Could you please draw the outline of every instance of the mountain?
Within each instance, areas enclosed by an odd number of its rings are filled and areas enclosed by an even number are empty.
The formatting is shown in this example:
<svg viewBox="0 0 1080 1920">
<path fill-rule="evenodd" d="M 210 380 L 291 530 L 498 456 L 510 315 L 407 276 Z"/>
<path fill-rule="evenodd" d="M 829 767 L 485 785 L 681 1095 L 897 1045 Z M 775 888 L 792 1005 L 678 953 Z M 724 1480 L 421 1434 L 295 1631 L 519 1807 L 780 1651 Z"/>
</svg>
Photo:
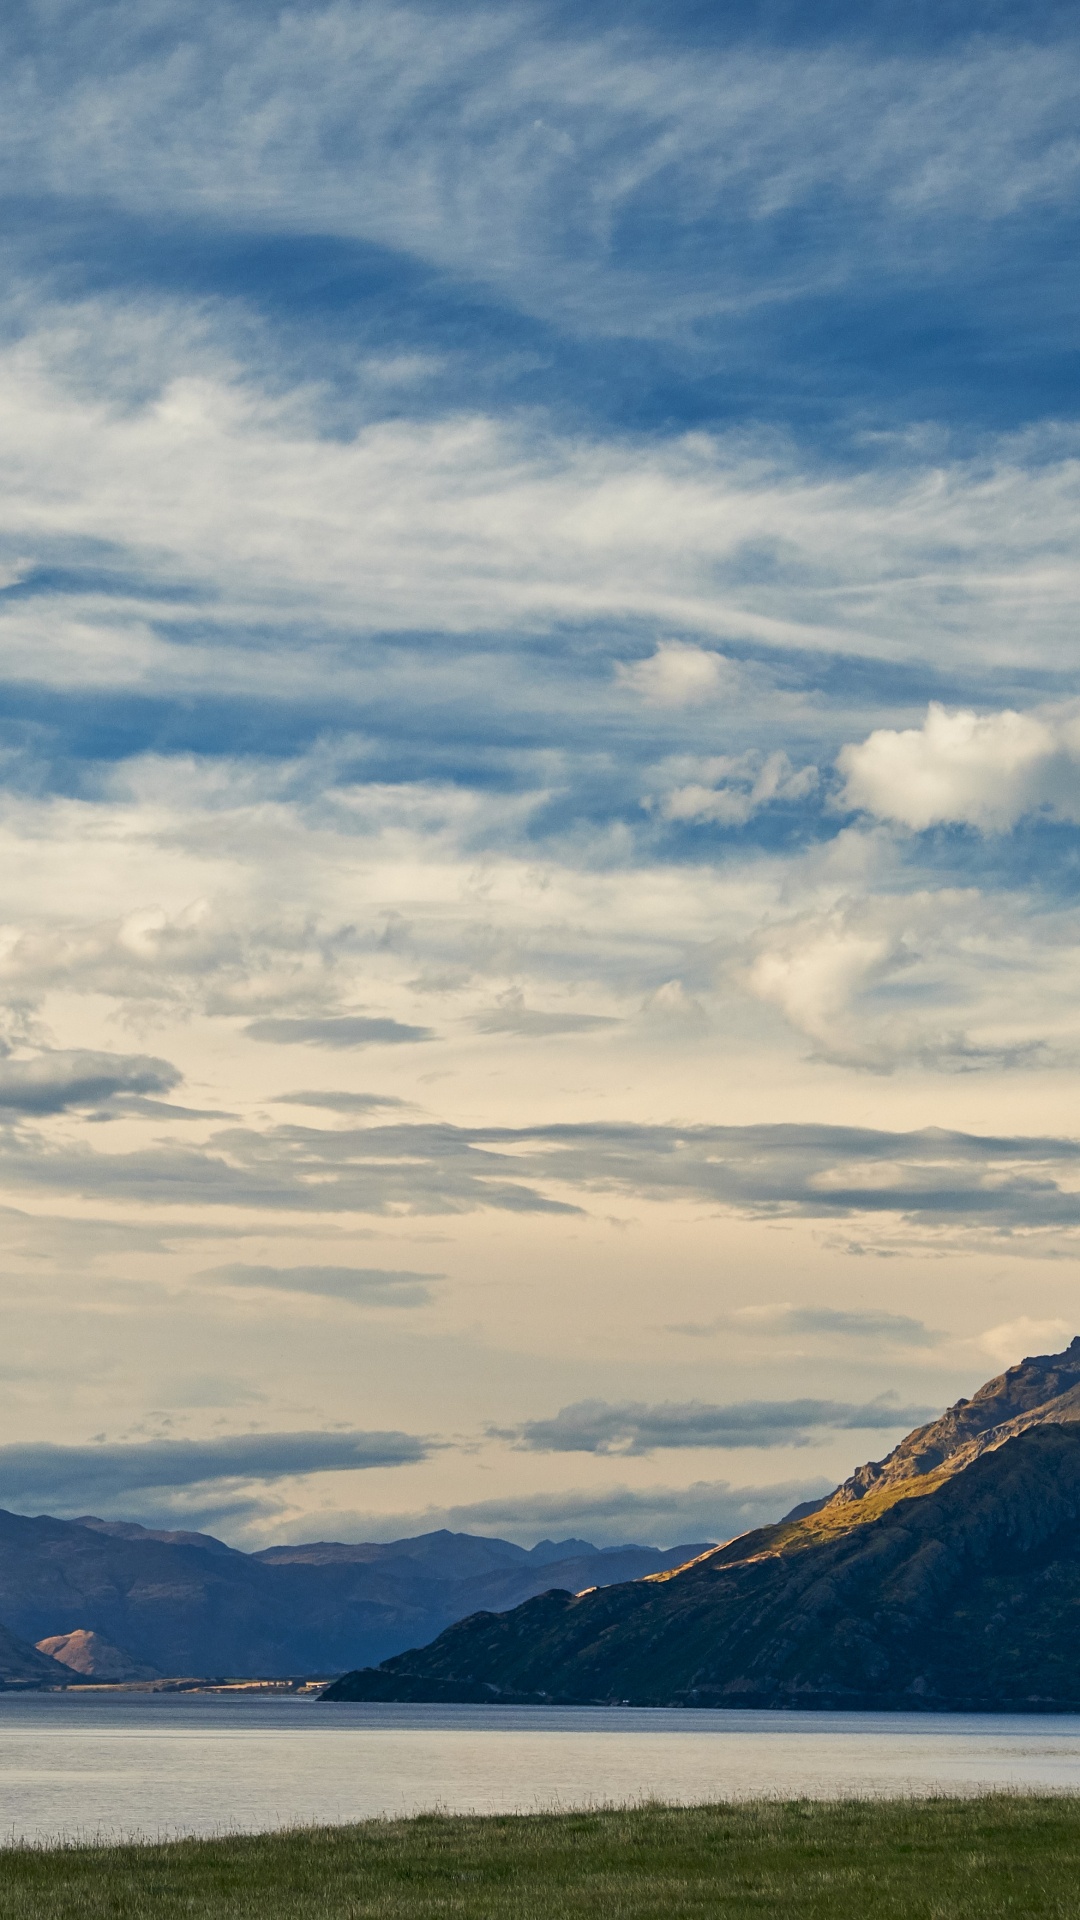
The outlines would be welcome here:
<svg viewBox="0 0 1080 1920">
<path fill-rule="evenodd" d="M 443 1531 L 392 1543 L 316 1543 L 245 1554 L 207 1535 L 144 1528 L 133 1522 L 31 1518 L 0 1511 L 0 1620 L 30 1643 L 87 1632 L 124 1651 L 125 1662 L 170 1676 L 271 1677 L 335 1673 L 359 1661 L 374 1662 L 434 1634 L 479 1607 L 510 1607 L 553 1584 L 577 1587 L 630 1579 L 684 1562 L 694 1548 L 599 1550 L 584 1542 L 545 1543 L 530 1552 L 512 1543 Z"/>
<path fill-rule="evenodd" d="M 73 1675 L 56 1661 L 4 1627 L 0 1625 L 0 1691 L 19 1689 L 30 1689 L 69 1684 Z"/>
<path fill-rule="evenodd" d="M 963 1470 L 975 1457 L 1034 1425 L 1066 1423 L 1080 1419 L 1080 1335 L 1059 1355 L 1030 1357 L 983 1385 L 970 1400 L 960 1399 L 939 1418 L 907 1436 L 882 1462 L 865 1464 L 815 1510 L 842 1507 L 930 1474 L 942 1477 Z"/>
<path fill-rule="evenodd" d="M 446 1630 L 432 1645 L 345 1676 L 325 1692 L 329 1699 L 540 1702 L 831 1708 L 1080 1709 L 1080 1338 L 1062 1354 L 1029 1358 L 903 1441 L 885 1461 L 865 1466 L 814 1511 L 744 1535 L 674 1571 L 588 1594 L 551 1591 L 503 1615 L 483 1612 Z"/>
<path fill-rule="evenodd" d="M 70 1633 L 46 1638 L 37 1643 L 37 1650 L 69 1670 L 68 1681 L 74 1673 L 87 1680 L 102 1682 L 128 1682 L 153 1679 L 161 1677 L 154 1668 L 138 1662 L 91 1630 L 79 1629 Z"/>
</svg>

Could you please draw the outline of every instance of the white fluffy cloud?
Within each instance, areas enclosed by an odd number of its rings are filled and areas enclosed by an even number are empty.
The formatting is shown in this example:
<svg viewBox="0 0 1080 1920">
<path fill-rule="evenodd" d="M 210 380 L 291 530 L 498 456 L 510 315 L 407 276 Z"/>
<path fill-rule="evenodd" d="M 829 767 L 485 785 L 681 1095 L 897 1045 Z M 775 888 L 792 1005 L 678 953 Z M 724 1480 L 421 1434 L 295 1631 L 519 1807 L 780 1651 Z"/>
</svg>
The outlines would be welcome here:
<svg viewBox="0 0 1080 1920">
<path fill-rule="evenodd" d="M 966 823 L 988 832 L 1009 830 L 1024 814 L 1039 810 L 1073 821 L 1080 819 L 1080 714 L 1075 705 L 1025 713 L 1008 710 L 982 715 L 970 710 L 948 711 L 939 703 L 931 703 L 922 728 L 901 730 L 877 729 L 862 744 L 845 746 L 838 758 L 838 767 L 846 777 L 845 804 L 918 830 L 945 823 Z"/>
<path fill-rule="evenodd" d="M 723 691 L 731 689 L 737 681 L 736 673 L 723 656 L 691 644 L 675 641 L 662 641 L 650 657 L 634 663 L 617 665 L 617 679 L 656 706 L 681 707 L 715 699 Z"/>
<path fill-rule="evenodd" d="M 788 917 L 766 917 L 754 936 L 745 978 L 751 994 L 779 1009 L 793 1028 L 812 1042 L 815 1057 L 882 1073 L 913 1065 L 954 1072 L 1070 1065 L 1080 1053 L 1080 1031 L 1074 987 L 1080 925 L 1068 906 L 1036 916 L 1022 896 L 963 888 L 879 890 L 871 884 L 859 892 L 844 892 Z"/>
<path fill-rule="evenodd" d="M 793 1025 L 829 1052 L 839 1048 L 854 998 L 881 976 L 899 958 L 897 930 L 872 924 L 868 916 L 855 916 L 842 912 L 798 922 L 794 927 L 764 936 L 762 948 L 750 969 L 750 987 L 762 999 L 778 1005 Z"/>
</svg>

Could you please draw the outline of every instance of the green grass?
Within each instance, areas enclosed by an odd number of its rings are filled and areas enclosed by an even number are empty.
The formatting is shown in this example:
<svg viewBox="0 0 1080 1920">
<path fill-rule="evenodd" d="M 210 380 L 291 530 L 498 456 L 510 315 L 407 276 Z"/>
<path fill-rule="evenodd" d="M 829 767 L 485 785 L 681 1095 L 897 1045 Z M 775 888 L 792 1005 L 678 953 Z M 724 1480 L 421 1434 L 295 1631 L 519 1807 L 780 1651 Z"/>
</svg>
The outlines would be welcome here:
<svg viewBox="0 0 1080 1920">
<path fill-rule="evenodd" d="M 168 1844 L 14 1849 L 0 1852 L 0 1915 L 6 1920 L 115 1915 L 119 1920 L 244 1916 L 244 1920 L 427 1920 L 428 1915 L 466 1920 L 644 1920 L 653 1916 L 741 1920 L 745 1916 L 824 1920 L 988 1920 L 1000 1916 L 1080 1916 L 1080 1798 L 997 1795 L 980 1799 L 871 1802 L 759 1802 L 686 1809 L 645 1806 L 629 1810 L 487 1818 L 440 1817 Z"/>
</svg>

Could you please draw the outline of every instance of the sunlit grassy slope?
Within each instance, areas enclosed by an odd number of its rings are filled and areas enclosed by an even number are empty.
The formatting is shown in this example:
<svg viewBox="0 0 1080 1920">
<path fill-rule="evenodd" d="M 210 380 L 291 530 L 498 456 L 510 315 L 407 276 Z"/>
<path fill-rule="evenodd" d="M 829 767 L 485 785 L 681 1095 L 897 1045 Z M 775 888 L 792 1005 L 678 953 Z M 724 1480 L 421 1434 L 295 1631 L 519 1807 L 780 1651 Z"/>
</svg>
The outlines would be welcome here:
<svg viewBox="0 0 1080 1920">
<path fill-rule="evenodd" d="M 952 1476 L 950 1466 L 944 1465 L 936 1471 L 890 1485 L 846 1505 L 831 1506 L 799 1520 L 774 1523 L 737 1537 L 718 1550 L 700 1555 L 691 1565 L 708 1563 L 715 1567 L 733 1564 L 758 1556 L 792 1552 L 838 1538 L 872 1522 L 902 1502 L 926 1496 L 935 1492 Z M 658 1585 L 671 1581 L 686 1569 L 679 1567 L 643 1577 L 648 1583 Z"/>
<path fill-rule="evenodd" d="M 1080 1799 L 998 1796 L 972 1800 L 822 1803 L 752 1803 L 691 1809 L 648 1807 L 625 1811 L 480 1819 L 439 1817 L 251 1838 L 53 1851 L 13 1850 L 0 1854 L 0 1913 L 4 1920 L 90 1920 L 173 1920 L 173 1916 L 244 1916 L 244 1920 L 425 1920 L 436 1915 L 470 1920 L 637 1920 L 785 1915 L 800 1920 L 996 1920 L 996 1916 L 1077 1916 L 1080 1912 Z"/>
</svg>

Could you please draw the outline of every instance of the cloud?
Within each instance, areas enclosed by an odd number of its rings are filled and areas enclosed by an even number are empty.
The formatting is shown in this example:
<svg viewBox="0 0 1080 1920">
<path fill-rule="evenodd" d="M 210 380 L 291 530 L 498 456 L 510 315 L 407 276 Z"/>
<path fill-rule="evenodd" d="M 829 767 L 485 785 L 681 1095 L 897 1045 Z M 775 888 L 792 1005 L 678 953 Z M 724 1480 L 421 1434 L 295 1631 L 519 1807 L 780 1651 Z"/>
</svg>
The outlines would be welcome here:
<svg viewBox="0 0 1080 1920">
<path fill-rule="evenodd" d="M 120 1101 L 130 1105 L 134 1097 L 170 1092 L 183 1079 L 179 1071 L 167 1061 L 143 1055 L 118 1055 L 94 1050 L 44 1050 L 28 1058 L 12 1057 L 0 1058 L 0 1112 L 42 1116 L 60 1113 L 72 1108 L 104 1107 Z M 182 1109 L 156 1105 L 152 1110 L 173 1114 L 177 1117 L 191 1117 Z"/>
<path fill-rule="evenodd" d="M 424 1460 L 434 1448 L 434 1441 L 399 1432 L 263 1432 L 225 1436 L 205 1441 L 180 1439 L 127 1443 L 97 1443 L 67 1446 L 43 1442 L 0 1445 L 0 1502 L 24 1509 L 30 1506 L 69 1512 L 159 1489 L 182 1489 L 235 1481 L 269 1483 L 306 1475 L 408 1465 Z"/>
<path fill-rule="evenodd" d="M 657 1034 L 685 1038 L 706 1033 L 710 1026 L 709 1017 L 701 1001 L 687 989 L 681 980 L 674 978 L 662 982 L 645 998 L 641 1008 L 641 1015 L 648 1029 Z"/>
<path fill-rule="evenodd" d="M 650 798 L 646 805 L 655 806 L 665 822 L 738 826 L 746 824 L 755 813 L 775 801 L 799 802 L 808 798 L 818 785 L 818 768 L 808 765 L 793 770 L 786 753 L 778 749 L 763 759 L 754 753 L 728 763 L 717 762 L 717 771 L 730 771 L 737 777 L 715 787 L 696 782 L 670 789 L 657 803 Z"/>
<path fill-rule="evenodd" d="M 859 1054 L 866 1064 L 877 1065 L 881 1059 L 881 1044 L 855 1040 L 844 1023 L 854 997 L 876 983 L 905 959 L 902 927 L 875 920 L 868 911 L 853 913 L 840 908 L 826 916 L 809 916 L 761 935 L 759 952 L 749 971 L 748 984 L 757 998 L 778 1005 L 793 1025 L 819 1043 L 825 1053 L 848 1058 Z"/>
<path fill-rule="evenodd" d="M 433 1296 L 433 1283 L 445 1277 L 439 1273 L 389 1269 L 308 1265 L 282 1268 L 259 1264 L 230 1263 L 203 1270 L 198 1277 L 204 1280 L 216 1280 L 226 1285 L 341 1299 L 357 1305 L 408 1307 L 429 1303 Z"/>
<path fill-rule="evenodd" d="M 561 34 L 548 11 L 457 6 L 451 14 L 371 2 L 268 14 L 238 4 L 176 7 L 152 44 L 134 5 L 70 9 L 9 28 L 0 101 L 27 196 L 93 199 L 174 222 L 210 218 L 239 232 L 336 235 L 421 259 L 575 331 L 651 338 L 726 306 L 761 308 L 800 289 L 833 295 L 857 271 L 888 279 L 914 259 L 935 285 L 947 237 L 968 269 L 992 245 L 997 221 L 1071 205 L 1078 169 L 1072 138 L 1079 89 L 1071 40 L 1011 33 L 895 47 L 835 32 L 834 16 L 795 45 L 727 23 L 720 36 L 670 36 L 618 18 Z M 662 240 L 647 217 L 659 204 L 667 211 Z M 702 258 L 720 263 L 703 286 Z"/>
<path fill-rule="evenodd" d="M 888 1215 L 925 1229 L 968 1227 L 1003 1236 L 1080 1229 L 1080 1142 L 1061 1136 L 983 1136 L 935 1128 L 903 1132 L 808 1124 L 673 1127 L 611 1122 L 468 1128 L 433 1122 L 322 1129 L 296 1125 L 221 1129 L 203 1149 L 170 1146 L 103 1154 L 84 1148 L 47 1145 L 28 1132 L 0 1144 L 0 1175 L 12 1186 L 139 1200 L 143 1204 L 247 1208 L 263 1214 L 446 1214 L 485 1208 L 511 1213 L 580 1216 L 587 1196 L 691 1201 L 758 1218 L 842 1219 Z"/>
<path fill-rule="evenodd" d="M 767 1296 L 803 1290 L 774 1253 L 806 1236 L 764 1227 L 813 1220 L 844 1245 L 1067 1253 L 1080 1231 L 1080 1170 L 1052 1081 L 1039 1117 L 1023 1074 L 1078 1064 L 1075 715 L 1078 429 L 1066 378 L 1080 49 L 1071 17 L 999 11 L 973 35 L 961 7 L 926 30 L 892 8 L 591 8 L 325 0 L 286 7 L 58 0 L 0 15 L 0 118 L 10 179 L 0 320 L 1 996 L 21 1044 L 0 1058 L 0 1174 L 25 1208 L 118 1218 L 68 1229 L 50 1286 L 9 1334 L 31 1354 L 74 1341 L 79 1389 L 98 1396 L 74 1318 L 54 1328 L 63 1285 L 96 1329 L 137 1284 L 149 1313 L 118 1312 L 107 1364 L 137 1402 L 153 1320 L 202 1352 L 201 1315 L 264 1328 L 266 1391 L 350 1416 L 357 1375 L 334 1387 L 308 1293 L 382 1301 L 357 1366 L 419 1337 L 388 1323 L 425 1276 L 310 1262 L 410 1258 L 411 1219 L 560 1263 L 617 1216 L 740 1218 Z M 917 1345 L 903 1315 L 841 1319 L 840 1306 L 742 1323 L 734 1354 L 765 1365 L 771 1342 Z M 199 1091 L 183 1111 L 119 1052 L 85 1066 L 97 1044 L 163 1052 Z M 191 1237 L 213 1234 L 199 1261 L 252 1255 L 186 1298 L 166 1277 Z M 455 1433 L 483 1423 L 466 1363 L 439 1376 Z M 854 1114 L 876 1128 L 702 1128 L 690 1122 Z M 514 1307 L 513 1363 L 535 1371 L 541 1295 Z M 385 1416 L 406 1427 L 425 1388 L 404 1360 Z M 110 1267 L 99 1294 L 84 1285 L 82 1236 Z M 980 1072 L 928 1103 L 922 1074 Z M 317 1357 L 273 1345 L 284 1315 Z M 921 1127 L 925 1117 L 978 1124 L 984 1138 Z M 271 1096 L 323 1071 L 344 1087 Z M 448 1336 L 471 1308 L 445 1291 Z"/>
<path fill-rule="evenodd" d="M 637 1402 L 613 1404 L 591 1399 L 564 1408 L 552 1419 L 527 1422 L 504 1435 L 524 1450 L 542 1452 L 581 1452 L 605 1455 L 648 1455 L 659 1449 L 708 1447 L 724 1449 L 811 1445 L 816 1430 L 872 1429 L 907 1430 L 933 1416 L 934 1409 L 899 1405 L 888 1396 L 862 1405 L 812 1399 L 714 1404 L 700 1402 L 666 1403 L 651 1406 Z"/>
<path fill-rule="evenodd" d="M 244 1030 L 249 1037 L 278 1044 L 303 1044 L 335 1049 L 350 1049 L 372 1045 L 396 1045 L 430 1040 L 436 1036 L 430 1028 L 402 1023 L 390 1018 L 355 1016 L 268 1017 L 251 1022 Z"/>
<path fill-rule="evenodd" d="M 527 1007 L 521 989 L 510 989 L 501 995 L 495 1007 L 475 1016 L 473 1024 L 480 1033 L 510 1034 L 526 1038 L 544 1038 L 567 1034 L 585 1033 L 619 1024 L 612 1016 L 576 1012 L 571 1009 L 535 1009 Z"/>
<path fill-rule="evenodd" d="M 587 1530 L 587 1537 L 598 1544 L 622 1544 L 630 1540 L 667 1547 L 686 1542 L 721 1542 L 752 1528 L 778 1519 L 794 1505 L 832 1491 L 835 1482 L 815 1477 L 771 1485 L 734 1487 L 727 1481 L 698 1481 L 688 1486 L 655 1485 L 641 1488 L 619 1485 L 517 1494 L 417 1512 L 327 1516 L 319 1523 L 324 1529 L 379 1539 L 406 1537 L 437 1527 L 502 1534 L 528 1545 L 553 1535 L 557 1538 Z"/>
<path fill-rule="evenodd" d="M 836 762 L 846 781 L 841 804 L 920 830 L 944 823 L 968 824 L 987 832 L 1005 832 L 1027 813 L 1040 810 L 1073 822 L 1080 820 L 1080 714 L 1074 704 L 1030 714 L 1007 710 L 982 715 L 964 710 L 950 712 L 933 701 L 921 729 L 874 731 L 862 744 L 844 746 Z"/>
<path fill-rule="evenodd" d="M 704 1337 L 724 1332 L 733 1332 L 770 1337 L 809 1336 L 927 1347 L 938 1343 L 945 1336 L 914 1318 L 882 1310 L 847 1310 L 812 1306 L 798 1307 L 780 1303 L 743 1307 L 701 1323 L 680 1323 L 668 1325 L 666 1331 Z"/>
<path fill-rule="evenodd" d="M 1067 1321 L 1055 1318 L 1040 1320 L 1022 1316 L 989 1329 L 978 1337 L 977 1345 L 1001 1366 L 1015 1366 L 1022 1356 L 1060 1350 L 1075 1335 L 1076 1327 Z"/>
<path fill-rule="evenodd" d="M 249 341 L 212 337 L 205 311 L 156 298 L 136 315 L 113 299 L 37 311 L 18 341 L 0 345 L 6 459 L 0 501 L 10 539 L 40 553 L 37 583 L 4 597 L 0 626 L 9 677 L 58 689 L 155 688 L 157 698 L 284 701 L 361 730 L 396 700 L 408 727 L 426 717 L 440 739 L 467 683 L 470 710 L 509 717 L 538 698 L 577 728 L 601 707 L 627 720 L 614 658 L 629 622 L 647 639 L 660 622 L 682 632 L 627 669 L 654 722 L 684 729 L 706 693 L 718 718 L 729 689 L 713 639 L 773 650 L 813 649 L 826 672 L 837 655 L 986 670 L 1013 658 L 1018 596 L 1041 610 L 1025 654 L 1028 672 L 1066 657 L 1076 585 L 1074 450 L 1068 429 L 1037 459 L 1030 443 L 1001 435 L 985 460 L 921 460 L 916 446 L 852 475 L 822 475 L 811 448 L 750 442 L 742 431 L 630 436 L 554 430 L 529 413 L 455 409 L 442 417 L 362 419 L 354 431 L 326 434 L 310 382 L 283 399 Z M 573 671 L 561 654 L 558 689 L 535 656 L 535 635 L 563 631 L 579 622 L 591 636 Z M 159 335 L 156 375 L 134 393 L 109 391 L 117 363 L 151 331 Z M 90 550 L 111 556 L 109 580 L 81 583 L 72 562 Z M 366 529 L 365 566 L 355 566 L 356 528 Z M 947 632 L 939 619 L 942 587 L 953 596 Z M 570 690 L 580 680 L 589 689 L 586 709 Z"/>
<path fill-rule="evenodd" d="M 724 692 L 730 693 L 736 682 L 736 671 L 724 656 L 687 642 L 663 641 L 650 657 L 631 663 L 616 663 L 616 676 L 618 683 L 638 694 L 649 703 L 662 707 L 692 706 L 718 698 Z"/>
<path fill-rule="evenodd" d="M 790 1025 L 813 1042 L 813 1058 L 880 1074 L 911 1066 L 949 1073 L 1043 1069 L 1074 1064 L 1079 1056 L 1074 1020 L 1066 1005 L 1074 965 L 1070 909 L 1035 909 L 1030 894 L 990 893 L 974 887 L 921 886 L 908 890 L 897 872 L 891 891 L 859 892 L 854 886 L 828 907 L 765 921 L 746 944 L 751 957 L 742 977 L 752 995 L 779 1008 Z"/>
<path fill-rule="evenodd" d="M 247 1380 L 230 1375 L 203 1371 L 171 1377 L 159 1382 L 154 1395 L 160 1406 L 175 1409 L 209 1408 L 214 1409 L 266 1402 L 269 1396 Z"/>
<path fill-rule="evenodd" d="M 392 1095 L 332 1090 L 299 1090 L 275 1096 L 271 1104 L 294 1105 L 348 1114 L 361 1114 L 375 1111 L 409 1107 L 412 1103 Z"/>
</svg>

